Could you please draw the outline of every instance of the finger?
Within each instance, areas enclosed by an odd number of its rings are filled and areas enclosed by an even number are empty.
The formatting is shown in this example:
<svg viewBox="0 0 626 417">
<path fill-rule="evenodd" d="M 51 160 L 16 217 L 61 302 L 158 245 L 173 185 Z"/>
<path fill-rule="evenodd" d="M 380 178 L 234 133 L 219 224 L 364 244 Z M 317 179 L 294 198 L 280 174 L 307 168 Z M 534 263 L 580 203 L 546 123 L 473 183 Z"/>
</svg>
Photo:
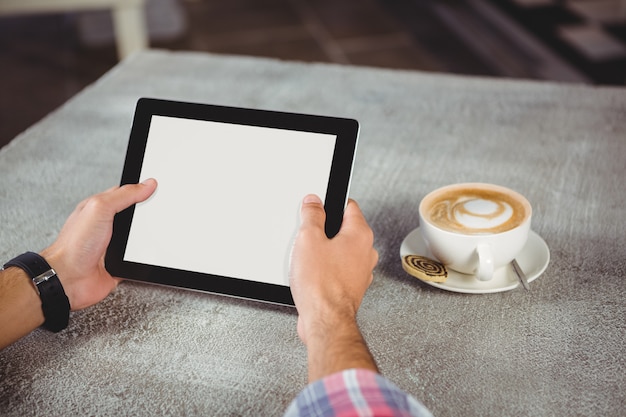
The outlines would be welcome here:
<svg viewBox="0 0 626 417">
<path fill-rule="evenodd" d="M 316 195 L 311 194 L 306 196 L 303 200 L 301 208 L 301 227 L 312 227 L 324 229 L 326 215 L 323 204 L 320 198 Z"/>
<path fill-rule="evenodd" d="M 76 208 L 79 212 L 82 208 L 95 196 L 91 196 L 84 199 L 78 204 Z M 105 195 L 109 194 L 114 191 L 115 191 L 121 187 L 119 186 L 113 186 L 100 193 L 101 195 Z"/>
<path fill-rule="evenodd" d="M 117 213 L 127 208 L 132 205 L 146 200 L 153 194 L 157 186 L 156 180 L 152 179 L 147 179 L 141 183 L 135 184 L 128 184 L 112 190 L 104 192 L 103 196 L 112 209 Z"/>
<path fill-rule="evenodd" d="M 349 199 L 348 203 L 345 210 L 343 219 L 342 228 L 347 228 L 349 229 L 354 227 L 359 228 L 366 227 L 370 228 L 358 204 L 355 200 Z"/>
</svg>

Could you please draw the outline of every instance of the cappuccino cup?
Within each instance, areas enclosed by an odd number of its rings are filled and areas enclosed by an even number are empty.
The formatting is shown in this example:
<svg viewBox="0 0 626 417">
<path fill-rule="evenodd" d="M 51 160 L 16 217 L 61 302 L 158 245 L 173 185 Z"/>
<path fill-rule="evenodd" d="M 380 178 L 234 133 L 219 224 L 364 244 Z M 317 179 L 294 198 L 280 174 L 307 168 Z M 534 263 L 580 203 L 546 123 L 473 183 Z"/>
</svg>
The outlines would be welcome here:
<svg viewBox="0 0 626 417">
<path fill-rule="evenodd" d="M 505 187 L 482 183 L 464 183 L 446 186 L 432 191 L 423 198 L 419 206 L 420 231 L 432 255 L 448 268 L 464 274 L 471 274 L 481 281 L 491 280 L 495 270 L 511 262 L 519 253 L 527 242 L 533 209 L 527 199 L 519 193 Z"/>
</svg>

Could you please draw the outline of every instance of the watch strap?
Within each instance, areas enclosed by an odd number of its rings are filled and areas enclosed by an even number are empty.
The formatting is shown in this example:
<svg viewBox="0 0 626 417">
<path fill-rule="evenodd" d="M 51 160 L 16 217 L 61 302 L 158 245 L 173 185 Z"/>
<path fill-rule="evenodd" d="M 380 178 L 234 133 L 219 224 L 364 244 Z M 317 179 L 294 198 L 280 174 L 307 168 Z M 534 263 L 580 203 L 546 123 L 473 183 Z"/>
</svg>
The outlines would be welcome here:
<svg viewBox="0 0 626 417">
<path fill-rule="evenodd" d="M 30 276 L 38 291 L 41 299 L 43 313 L 45 318 L 44 327 L 54 332 L 57 332 L 67 327 L 69 320 L 70 304 L 59 279 L 54 270 L 43 257 L 33 252 L 26 252 L 4 264 L 5 269 L 12 266 L 21 268 Z"/>
</svg>

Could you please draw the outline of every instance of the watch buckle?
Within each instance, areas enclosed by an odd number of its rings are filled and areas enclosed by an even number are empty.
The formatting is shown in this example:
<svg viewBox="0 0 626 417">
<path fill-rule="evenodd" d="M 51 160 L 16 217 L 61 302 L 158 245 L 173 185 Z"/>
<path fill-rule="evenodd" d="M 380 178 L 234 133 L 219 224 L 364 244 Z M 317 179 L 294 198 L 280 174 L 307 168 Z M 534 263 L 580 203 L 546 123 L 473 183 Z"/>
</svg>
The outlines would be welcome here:
<svg viewBox="0 0 626 417">
<path fill-rule="evenodd" d="M 33 283 L 37 286 L 41 283 L 48 280 L 49 279 L 56 275 L 56 271 L 55 270 L 51 268 L 50 270 L 46 271 L 32 279 Z"/>
</svg>

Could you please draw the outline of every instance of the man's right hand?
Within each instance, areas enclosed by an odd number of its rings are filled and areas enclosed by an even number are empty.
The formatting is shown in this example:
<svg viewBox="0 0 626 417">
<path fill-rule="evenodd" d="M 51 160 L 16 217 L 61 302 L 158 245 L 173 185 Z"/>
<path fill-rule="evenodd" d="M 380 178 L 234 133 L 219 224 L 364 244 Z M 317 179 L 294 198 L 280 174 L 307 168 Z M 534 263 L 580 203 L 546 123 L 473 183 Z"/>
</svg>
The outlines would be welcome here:
<svg viewBox="0 0 626 417">
<path fill-rule="evenodd" d="M 356 315 L 366 291 L 373 279 L 372 272 L 378 260 L 378 254 L 373 245 L 373 233 L 356 202 L 352 200 L 348 202 L 340 231 L 334 238 L 328 240 L 324 228 L 326 215 L 321 201 L 317 196 L 309 195 L 303 201 L 301 211 L 302 222 L 292 253 L 290 277 L 291 291 L 299 314 L 298 323 L 298 334 L 309 350 L 309 379 L 314 380 L 340 370 L 358 367 L 376 370 L 376 366 L 356 325 Z"/>
</svg>

